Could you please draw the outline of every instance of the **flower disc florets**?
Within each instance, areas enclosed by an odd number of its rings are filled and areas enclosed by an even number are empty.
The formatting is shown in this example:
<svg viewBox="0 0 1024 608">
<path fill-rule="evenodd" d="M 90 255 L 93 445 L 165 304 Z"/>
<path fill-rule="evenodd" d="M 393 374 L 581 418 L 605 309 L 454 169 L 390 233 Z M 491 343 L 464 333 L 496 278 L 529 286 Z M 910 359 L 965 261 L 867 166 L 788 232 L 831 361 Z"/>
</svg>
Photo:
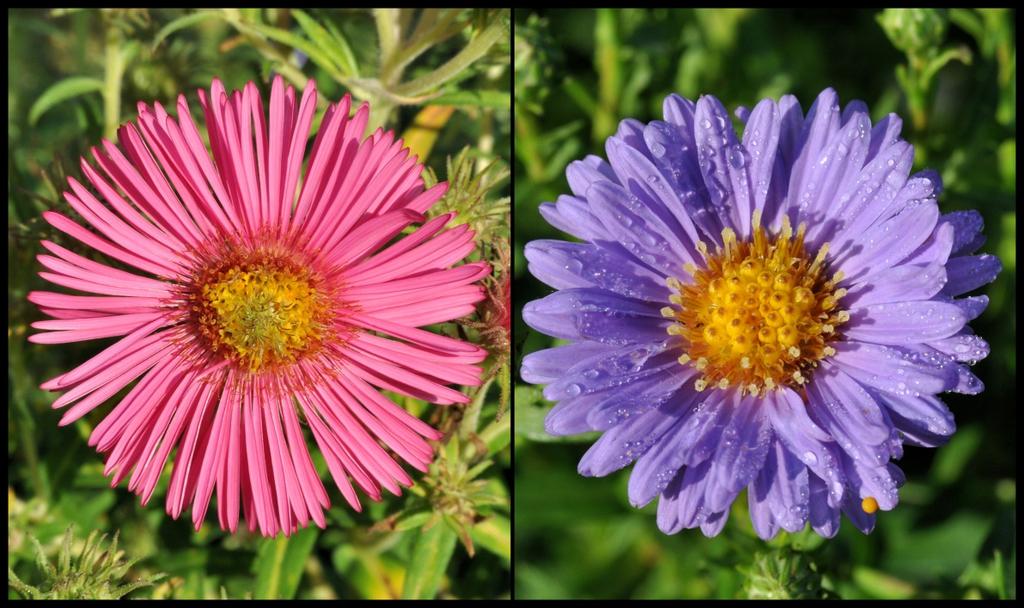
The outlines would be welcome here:
<svg viewBox="0 0 1024 608">
<path fill-rule="evenodd" d="M 731 229 L 725 228 L 721 234 L 724 245 L 712 254 L 702 242 L 698 247 L 705 260 L 704 268 L 686 267 L 694 282 L 685 285 L 671 276 L 666 282 L 675 293 L 669 298 L 678 308 L 664 307 L 661 314 L 676 321 L 667 332 L 684 337 L 688 345 L 679 362 L 694 365 L 703 375 L 694 383 L 697 390 L 735 386 L 756 395 L 785 384 L 798 386 L 806 382 L 804 372 L 817 365 L 817 360 L 836 353 L 827 343 L 836 337 L 836 327 L 849 319 L 849 312 L 837 310 L 839 299 L 847 292 L 834 286 L 841 276 L 828 277 L 824 265 L 828 244 L 823 245 L 812 259 L 804 247 L 805 226 L 801 225 L 794 235 L 787 217 L 780 232 L 773 241 L 760 225 L 760 215 L 755 213 L 753 238 L 748 242 L 739 242 Z"/>
</svg>

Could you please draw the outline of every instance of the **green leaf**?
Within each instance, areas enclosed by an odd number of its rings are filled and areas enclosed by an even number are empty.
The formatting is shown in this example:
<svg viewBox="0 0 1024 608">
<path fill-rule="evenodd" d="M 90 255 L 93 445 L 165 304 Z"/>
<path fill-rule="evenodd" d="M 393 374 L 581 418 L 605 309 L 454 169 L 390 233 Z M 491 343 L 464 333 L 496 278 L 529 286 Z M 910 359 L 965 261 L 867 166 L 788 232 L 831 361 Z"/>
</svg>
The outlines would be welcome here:
<svg viewBox="0 0 1024 608">
<path fill-rule="evenodd" d="M 90 93 L 102 91 L 104 87 L 104 82 L 96 78 L 88 77 L 69 77 L 54 84 L 41 94 L 30 109 L 28 119 L 30 125 L 35 125 L 41 116 L 56 105 L 73 98 Z"/>
<path fill-rule="evenodd" d="M 176 31 L 190 27 L 206 19 L 213 17 L 220 17 L 219 13 L 207 11 L 199 11 L 175 19 L 166 24 L 157 34 L 152 43 L 151 48 L 156 49 L 162 42 L 166 38 Z"/>
<path fill-rule="evenodd" d="M 872 597 L 882 599 L 907 599 L 913 597 L 916 592 L 914 585 L 881 571 L 864 566 L 858 566 L 853 569 L 852 577 L 854 582 L 867 594 Z"/>
<path fill-rule="evenodd" d="M 423 526 L 432 517 L 433 513 L 430 509 L 404 514 L 395 521 L 394 528 L 397 531 L 405 531 Z"/>
<path fill-rule="evenodd" d="M 509 562 L 511 558 L 511 535 L 509 518 L 501 515 L 495 515 L 475 524 L 470 530 L 470 534 L 475 545 L 479 546 Z"/>
<path fill-rule="evenodd" d="M 949 444 L 939 451 L 935 459 L 931 472 L 932 479 L 939 484 L 944 485 L 952 483 L 960 478 L 965 468 L 980 446 L 983 438 L 982 429 L 975 424 L 961 429 L 954 435 Z"/>
<path fill-rule="evenodd" d="M 254 599 L 292 599 L 295 595 L 307 560 L 312 551 L 320 530 L 312 526 L 299 531 L 290 537 L 280 536 L 274 539 L 267 539 L 262 542 L 254 563 L 254 568 L 256 575 L 256 586 L 254 592 Z"/>
<path fill-rule="evenodd" d="M 338 51 L 345 57 L 345 65 L 350 66 L 351 72 L 353 76 L 358 77 L 359 73 L 358 63 L 356 57 L 342 32 L 329 20 L 323 20 L 327 28 L 333 37 L 338 47 Z"/>
<path fill-rule="evenodd" d="M 414 546 L 409 569 L 406 575 L 402 595 L 402 599 L 429 599 L 434 598 L 449 562 L 453 554 L 457 539 L 456 533 L 444 523 L 439 522 L 428 529 L 421 530 Z"/>
<path fill-rule="evenodd" d="M 429 105 L 443 105 L 485 107 L 503 110 L 510 110 L 511 104 L 511 95 L 506 91 L 480 90 L 482 91 L 454 91 L 442 94 L 429 100 Z"/>
<path fill-rule="evenodd" d="M 345 40 L 339 36 L 333 36 L 322 26 L 313 19 L 300 10 L 293 10 L 291 14 L 295 17 L 298 24 L 312 41 L 340 70 L 344 76 L 349 77 L 358 75 L 354 57 Z"/>
<path fill-rule="evenodd" d="M 306 55 L 314 62 L 329 72 L 336 80 L 341 81 L 345 80 L 344 76 L 330 58 L 326 55 L 316 46 L 304 38 L 289 31 L 274 27 L 253 23 L 238 24 L 239 30 L 251 29 L 266 37 L 288 45 L 300 51 Z"/>
</svg>

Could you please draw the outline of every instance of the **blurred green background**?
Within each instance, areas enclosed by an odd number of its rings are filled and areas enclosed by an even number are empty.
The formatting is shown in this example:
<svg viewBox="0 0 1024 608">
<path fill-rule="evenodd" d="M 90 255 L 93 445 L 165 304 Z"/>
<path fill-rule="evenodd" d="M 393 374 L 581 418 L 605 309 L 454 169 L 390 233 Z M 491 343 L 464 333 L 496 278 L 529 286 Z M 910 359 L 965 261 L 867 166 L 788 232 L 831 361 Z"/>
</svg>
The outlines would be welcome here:
<svg viewBox="0 0 1024 608">
<path fill-rule="evenodd" d="M 511 589 L 509 487 L 511 483 L 510 416 L 502 416 L 510 394 L 506 333 L 486 332 L 507 304 L 500 296 L 508 265 L 508 163 L 511 156 L 510 12 L 506 9 L 263 10 L 70 10 L 9 10 L 8 276 L 9 346 L 8 433 L 9 564 L 17 578 L 46 592 L 55 584 L 70 585 L 89 598 L 108 593 L 99 587 L 149 579 L 163 572 L 154 585 L 130 592 L 131 598 L 285 598 L 508 597 Z M 85 443 L 91 431 L 122 393 L 71 426 L 58 428 L 59 413 L 49 408 L 57 394 L 38 390 L 38 384 L 79 364 L 111 342 L 107 340 L 57 346 L 28 345 L 29 324 L 43 317 L 24 297 L 32 289 L 54 289 L 36 275 L 40 238 L 50 238 L 86 256 L 96 255 L 38 219 L 44 209 L 70 210 L 60 196 L 69 174 L 83 181 L 78 158 L 136 115 L 136 101 L 160 101 L 174 114 L 176 95 L 184 92 L 198 121 L 203 121 L 196 93 L 219 76 L 229 91 L 254 80 L 267 101 L 273 73 L 300 89 L 310 77 L 317 80 L 320 104 L 314 130 L 327 103 L 349 93 L 372 104 L 371 123 L 398 131 L 438 179 L 449 179 L 453 187 L 433 212 L 455 211 L 479 233 L 481 246 L 471 257 L 491 260 L 496 272 L 486 283 L 491 296 L 479 318 L 434 329 L 486 344 L 495 354 L 484 363 L 488 379 L 468 407 L 435 407 L 398 396 L 399 403 L 446 432 L 437 461 L 409 492 L 377 503 L 364 499 L 364 513 L 354 513 L 343 501 L 318 454 L 314 458 L 333 502 L 326 531 L 311 527 L 288 539 L 265 540 L 246 532 L 231 535 L 218 529 L 213 505 L 200 532 L 193 532 L 188 512 L 177 522 L 163 512 L 167 473 L 147 508 L 122 485 L 112 490 L 102 474 L 103 458 Z M 118 533 L 125 559 L 141 560 L 129 567 L 93 564 L 74 585 L 36 564 L 35 538 L 47 560 L 82 554 L 90 531 Z M 63 554 L 62 539 L 70 523 L 76 526 Z"/>
<path fill-rule="evenodd" d="M 1005 268 L 997 281 L 981 290 L 992 298 L 989 308 L 971 327 L 991 342 L 992 354 L 973 369 L 988 386 L 981 396 L 946 396 L 960 428 L 949 444 L 937 450 L 908 447 L 900 464 L 908 477 L 898 509 L 881 515 L 873 535 L 863 536 L 845 518 L 837 538 L 826 542 L 809 533 L 781 536 L 767 545 L 754 536 L 742 494 L 722 535 L 708 540 L 697 529 L 666 537 L 656 528 L 654 503 L 639 511 L 628 506 L 626 486 L 630 468 L 600 479 L 578 477 L 575 465 L 595 436 L 555 439 L 545 435 L 541 420 L 551 404 L 517 377 L 515 421 L 515 591 L 520 598 L 697 598 L 838 596 L 845 598 L 1015 598 L 1015 242 L 1015 13 L 1008 10 L 896 11 L 826 10 L 628 10 L 514 12 L 515 81 L 514 308 L 551 291 L 527 274 L 522 245 L 536 238 L 568 238 L 543 222 L 537 206 L 569 191 L 563 172 L 568 162 L 590 153 L 604 156 L 603 143 L 622 118 L 660 119 L 662 100 L 672 91 L 692 99 L 709 92 L 731 109 L 787 93 L 796 94 L 805 112 L 821 89 L 834 86 L 843 104 L 858 98 L 869 104 L 873 121 L 894 110 L 904 118 L 904 135 L 916 148 L 915 169 L 936 168 L 945 181 L 941 210 L 978 209 L 985 218 L 986 251 L 999 256 Z M 554 345 L 554 339 L 531 332 L 516 315 L 514 361 L 517 368 L 523 354 Z"/>
</svg>

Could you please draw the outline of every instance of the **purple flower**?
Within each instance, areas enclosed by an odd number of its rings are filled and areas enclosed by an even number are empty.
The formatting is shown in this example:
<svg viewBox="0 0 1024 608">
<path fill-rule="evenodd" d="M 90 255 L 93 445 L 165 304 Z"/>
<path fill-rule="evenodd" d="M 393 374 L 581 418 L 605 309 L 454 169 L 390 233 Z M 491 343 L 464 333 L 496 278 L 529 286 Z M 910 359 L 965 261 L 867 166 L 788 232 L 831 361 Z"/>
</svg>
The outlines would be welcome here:
<svg viewBox="0 0 1024 608">
<path fill-rule="evenodd" d="M 872 127 L 865 103 L 853 100 L 841 111 L 835 90 L 825 89 L 805 116 L 794 96 L 761 100 L 752 111 L 737 111 L 746 128 L 738 140 L 722 102 L 709 95 L 694 103 L 673 94 L 664 100 L 664 121 L 625 120 L 605 145 L 609 163 L 593 155 L 569 165 L 567 175 L 572 193 L 540 207 L 547 222 L 584 242 L 541 240 L 526 245 L 530 273 L 559 291 L 524 306 L 523 317 L 532 328 L 571 343 L 527 355 L 522 364 L 522 378 L 545 386 L 544 395 L 557 403 L 547 416 L 546 429 L 556 435 L 604 431 L 578 464 L 581 475 L 602 476 L 636 462 L 627 487 L 632 504 L 641 507 L 660 495 L 657 523 L 666 534 L 699 526 L 707 537 L 720 533 L 734 499 L 746 487 L 753 527 L 762 538 L 772 538 L 779 530 L 800 531 L 808 522 L 823 537 L 837 534 L 841 510 L 866 534 L 874 528 L 876 510 L 893 510 L 905 476 L 892 460 L 901 458 L 904 444 L 935 448 L 955 432 L 953 416 L 936 394 L 949 391 L 976 395 L 984 387 L 968 366 L 989 354 L 988 344 L 966 326 L 987 306 L 987 296 L 958 297 L 995 279 L 1002 266 L 994 256 L 973 254 L 983 243 L 981 216 L 973 211 L 940 214 L 936 201 L 942 182 L 932 170 L 910 175 L 914 149 L 899 137 L 901 119 L 892 113 Z"/>
</svg>

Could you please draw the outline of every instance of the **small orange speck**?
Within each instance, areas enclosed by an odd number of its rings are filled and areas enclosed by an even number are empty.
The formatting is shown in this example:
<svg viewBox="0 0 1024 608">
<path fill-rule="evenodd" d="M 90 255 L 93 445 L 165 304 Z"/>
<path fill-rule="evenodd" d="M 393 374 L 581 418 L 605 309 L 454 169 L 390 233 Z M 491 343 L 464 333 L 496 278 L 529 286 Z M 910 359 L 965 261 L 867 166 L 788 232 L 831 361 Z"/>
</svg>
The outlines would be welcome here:
<svg viewBox="0 0 1024 608">
<path fill-rule="evenodd" d="M 862 500 L 862 509 L 865 513 L 872 514 L 878 511 L 878 504 L 875 498 L 871 497 L 867 497 Z"/>
</svg>

